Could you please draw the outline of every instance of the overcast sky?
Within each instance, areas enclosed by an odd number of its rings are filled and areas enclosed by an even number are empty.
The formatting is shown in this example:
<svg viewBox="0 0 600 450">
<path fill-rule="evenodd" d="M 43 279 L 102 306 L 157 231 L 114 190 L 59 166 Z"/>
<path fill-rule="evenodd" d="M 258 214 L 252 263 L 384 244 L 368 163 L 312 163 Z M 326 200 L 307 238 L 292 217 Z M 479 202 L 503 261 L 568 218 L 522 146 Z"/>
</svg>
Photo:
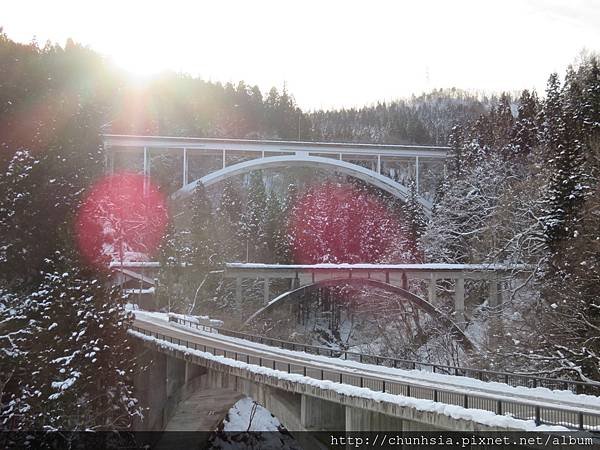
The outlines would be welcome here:
<svg viewBox="0 0 600 450">
<path fill-rule="evenodd" d="M 135 73 L 150 74 L 163 69 L 182 71 L 216 81 L 244 81 L 259 85 L 265 93 L 271 86 L 282 87 L 284 82 L 303 108 L 321 108 L 360 105 L 407 96 L 439 87 L 453 87 L 494 91 L 536 88 L 543 91 L 547 76 L 554 71 L 563 72 L 567 65 L 573 62 L 582 49 L 600 51 L 600 0 L 402 0 L 390 1 L 366 0 L 282 0 L 144 1 L 130 0 L 68 1 L 0 0 L 0 24 L 10 38 L 27 43 L 35 36 L 40 44 L 49 39 L 62 44 L 70 37 L 110 57 L 118 64 Z"/>
</svg>

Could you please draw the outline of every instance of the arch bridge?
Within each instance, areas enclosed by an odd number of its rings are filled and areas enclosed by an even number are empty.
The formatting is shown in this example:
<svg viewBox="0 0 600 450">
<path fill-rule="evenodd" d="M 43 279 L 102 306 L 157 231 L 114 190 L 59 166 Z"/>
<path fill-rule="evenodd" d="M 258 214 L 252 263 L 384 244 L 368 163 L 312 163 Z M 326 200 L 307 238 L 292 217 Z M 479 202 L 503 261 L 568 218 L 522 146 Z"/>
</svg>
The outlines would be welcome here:
<svg viewBox="0 0 600 450">
<path fill-rule="evenodd" d="M 418 264 L 329 264 L 291 265 L 248 263 L 227 263 L 223 274 L 225 278 L 235 279 L 236 287 L 236 298 L 239 304 L 243 301 L 243 279 L 262 280 L 264 289 L 264 307 L 253 315 L 252 318 L 282 301 L 288 300 L 293 293 L 300 288 L 325 284 L 340 284 L 357 281 L 398 293 L 422 309 L 444 320 L 451 320 L 436 313 L 437 295 L 440 288 L 439 282 L 445 279 L 454 287 L 454 319 L 449 323 L 462 329 L 466 323 L 465 312 L 465 280 L 479 280 L 487 282 L 488 287 L 487 298 L 489 306 L 494 307 L 502 303 L 507 291 L 504 285 L 507 281 L 530 273 L 532 268 L 525 265 L 479 264 L 450 264 L 440 263 Z M 290 290 L 274 298 L 271 294 L 269 282 L 274 279 L 290 279 Z M 421 280 L 427 283 L 428 293 L 426 300 L 409 292 L 409 280 Z"/>
<path fill-rule="evenodd" d="M 428 215 L 431 210 L 433 193 L 444 169 L 444 160 L 449 148 L 441 146 L 397 145 L 286 141 L 144 136 L 104 134 L 102 138 L 106 152 L 106 168 L 109 173 L 120 170 L 128 170 L 151 176 L 158 166 L 167 167 L 170 173 L 169 192 L 175 198 L 188 196 L 199 182 L 208 186 L 234 176 L 261 169 L 303 167 L 328 169 L 358 178 L 383 190 L 400 199 L 406 199 L 409 194 L 408 181 L 415 180 L 418 200 Z"/>
</svg>

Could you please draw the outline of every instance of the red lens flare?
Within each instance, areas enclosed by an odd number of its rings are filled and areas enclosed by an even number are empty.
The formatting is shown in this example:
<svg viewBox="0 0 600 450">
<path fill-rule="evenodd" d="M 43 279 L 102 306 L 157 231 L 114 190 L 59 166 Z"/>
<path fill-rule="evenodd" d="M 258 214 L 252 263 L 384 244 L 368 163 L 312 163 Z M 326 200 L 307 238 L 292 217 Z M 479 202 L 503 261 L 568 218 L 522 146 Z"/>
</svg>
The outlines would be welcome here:
<svg viewBox="0 0 600 450">
<path fill-rule="evenodd" d="M 138 174 L 120 173 L 103 178 L 92 186 L 77 214 L 76 223 L 76 237 L 80 252 L 87 262 L 98 267 L 106 267 L 110 261 L 148 260 L 156 251 L 164 234 L 168 221 L 168 216 L 165 196 L 152 184 L 148 178 Z"/>
<path fill-rule="evenodd" d="M 300 196 L 292 209 L 289 231 L 292 238 L 295 261 L 301 264 L 332 263 L 371 263 L 390 262 L 398 259 L 398 252 L 404 241 L 400 224 L 384 204 L 377 198 L 350 185 L 327 184 L 313 187 Z"/>
</svg>

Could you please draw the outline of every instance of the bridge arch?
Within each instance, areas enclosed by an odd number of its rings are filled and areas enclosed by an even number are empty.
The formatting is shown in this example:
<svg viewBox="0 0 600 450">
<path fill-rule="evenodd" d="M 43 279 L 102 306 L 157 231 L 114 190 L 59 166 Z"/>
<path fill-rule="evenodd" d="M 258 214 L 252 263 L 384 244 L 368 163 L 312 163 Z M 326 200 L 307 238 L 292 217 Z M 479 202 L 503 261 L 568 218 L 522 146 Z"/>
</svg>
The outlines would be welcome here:
<svg viewBox="0 0 600 450">
<path fill-rule="evenodd" d="M 291 155 L 289 156 L 281 156 L 260 158 L 235 164 L 213 172 L 184 186 L 172 195 L 174 199 L 186 197 L 191 194 L 196 186 L 200 183 L 207 187 L 234 176 L 251 172 L 256 170 L 287 167 L 299 167 L 332 168 L 340 172 L 357 178 L 381 189 L 400 199 L 406 200 L 410 194 L 407 187 L 377 172 L 355 164 L 330 158 L 299 155 Z M 432 202 L 418 195 L 417 199 L 427 215 L 431 215 Z"/>
<path fill-rule="evenodd" d="M 295 294 L 304 292 L 321 287 L 332 287 L 344 285 L 367 286 L 376 287 L 401 296 L 445 325 L 451 332 L 461 343 L 466 350 L 474 350 L 474 345 L 461 328 L 448 316 L 426 300 L 400 287 L 374 279 L 366 278 L 335 278 L 333 279 L 321 280 L 311 284 L 300 287 L 282 294 L 273 299 L 266 305 L 253 314 L 244 322 L 244 326 L 250 324 L 254 319 L 280 304 L 289 300 Z"/>
</svg>

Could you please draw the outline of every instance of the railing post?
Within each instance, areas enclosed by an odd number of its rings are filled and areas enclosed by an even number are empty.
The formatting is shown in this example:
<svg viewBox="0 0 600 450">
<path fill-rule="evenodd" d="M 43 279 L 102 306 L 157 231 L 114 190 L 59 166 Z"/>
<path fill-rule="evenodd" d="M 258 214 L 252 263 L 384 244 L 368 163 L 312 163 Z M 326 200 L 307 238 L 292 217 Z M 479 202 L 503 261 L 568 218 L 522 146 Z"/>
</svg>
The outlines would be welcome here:
<svg viewBox="0 0 600 450">
<path fill-rule="evenodd" d="M 500 400 L 498 400 L 497 403 L 496 414 L 499 415 L 503 415 L 502 401 Z"/>
<path fill-rule="evenodd" d="M 535 421 L 536 425 L 540 425 L 541 424 L 540 415 L 540 408 L 539 406 L 535 406 Z"/>
<path fill-rule="evenodd" d="M 434 389 L 433 401 L 436 402 L 438 402 L 438 393 L 437 389 Z"/>
<path fill-rule="evenodd" d="M 464 394 L 463 404 L 464 408 L 469 408 L 469 405 L 468 394 Z"/>
<path fill-rule="evenodd" d="M 386 390 L 386 384 L 385 380 L 382 380 L 382 390 L 385 394 Z"/>
<path fill-rule="evenodd" d="M 406 385 L 406 395 L 407 397 L 411 397 L 411 385 Z"/>
<path fill-rule="evenodd" d="M 578 414 L 578 426 L 579 430 L 584 430 L 584 421 L 583 412 L 580 411 Z"/>
</svg>

